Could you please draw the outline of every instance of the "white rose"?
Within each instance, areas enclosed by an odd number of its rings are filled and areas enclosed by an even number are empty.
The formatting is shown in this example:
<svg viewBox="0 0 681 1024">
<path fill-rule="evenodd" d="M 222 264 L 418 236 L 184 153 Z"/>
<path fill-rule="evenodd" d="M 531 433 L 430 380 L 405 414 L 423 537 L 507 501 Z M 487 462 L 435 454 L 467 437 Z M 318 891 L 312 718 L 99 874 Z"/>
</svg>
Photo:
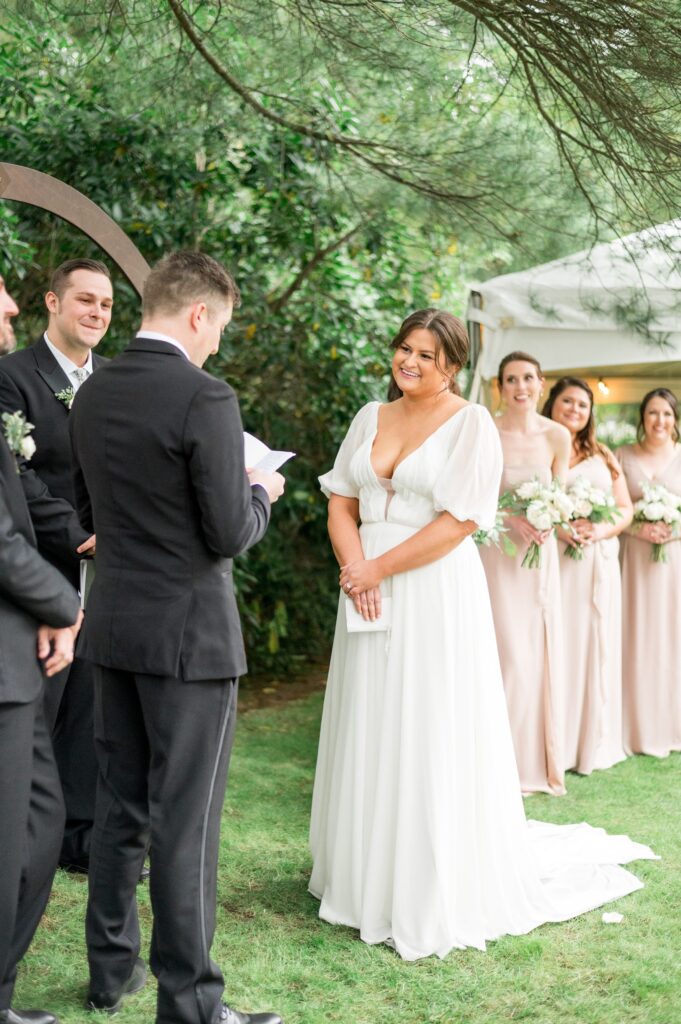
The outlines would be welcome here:
<svg viewBox="0 0 681 1024">
<path fill-rule="evenodd" d="M 20 447 L 21 455 L 28 460 L 36 453 L 36 445 L 33 439 L 27 436 L 22 439 Z"/>
<path fill-rule="evenodd" d="M 575 504 L 574 514 L 576 518 L 589 518 L 593 510 L 592 504 L 585 498 L 580 498 Z"/>
<path fill-rule="evenodd" d="M 541 491 L 541 484 L 536 479 L 531 481 L 527 481 L 519 485 L 516 491 L 517 496 L 521 499 L 524 500 L 535 498 Z"/>
<path fill-rule="evenodd" d="M 656 500 L 658 501 L 651 501 L 647 503 L 644 510 L 645 516 L 648 521 L 659 521 L 665 516 L 665 507 L 662 501 Z"/>
<path fill-rule="evenodd" d="M 570 488 L 570 492 L 574 497 L 587 495 L 590 490 L 590 486 L 585 477 L 579 477 Z"/>
<path fill-rule="evenodd" d="M 531 525 L 540 531 L 550 530 L 553 524 L 551 514 L 542 501 L 532 501 L 528 507 L 526 516 Z"/>
<path fill-rule="evenodd" d="M 570 495 L 558 491 L 554 493 L 553 500 L 557 515 L 556 522 L 561 521 L 568 521 L 572 516 L 577 504 Z"/>
</svg>

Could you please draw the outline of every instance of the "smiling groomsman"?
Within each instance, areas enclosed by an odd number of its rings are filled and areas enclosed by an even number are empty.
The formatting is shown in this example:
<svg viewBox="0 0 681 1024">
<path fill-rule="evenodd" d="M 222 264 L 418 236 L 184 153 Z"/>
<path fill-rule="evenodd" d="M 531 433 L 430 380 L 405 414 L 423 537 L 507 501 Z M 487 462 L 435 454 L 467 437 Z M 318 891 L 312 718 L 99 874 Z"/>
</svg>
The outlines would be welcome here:
<svg viewBox="0 0 681 1024">
<path fill-rule="evenodd" d="M 80 556 L 94 553 L 95 538 L 81 527 L 75 508 L 68 423 L 69 409 L 82 382 L 107 360 L 92 352 L 108 329 L 112 314 L 113 296 L 109 269 L 99 261 L 84 258 L 68 260 L 54 271 L 45 300 L 49 316 L 46 332 L 31 346 L 0 359 L 0 413 L 21 411 L 33 425 L 37 451 L 32 460 L 21 462 L 21 481 L 31 514 L 40 553 L 78 588 Z M 93 735 L 93 690 L 91 666 L 77 658 L 46 691 L 46 718 L 51 728 L 66 806 L 66 824 L 60 862 L 66 869 L 87 871 L 97 775 Z"/>
<path fill-rule="evenodd" d="M 47 1011 L 11 1009 L 18 964 L 27 950 L 47 902 L 58 857 L 64 822 L 64 806 L 50 738 L 44 719 L 44 676 L 50 677 L 72 661 L 75 636 L 80 619 L 79 604 L 75 589 L 36 551 L 35 536 L 17 469 L 17 452 L 22 452 L 24 438 L 3 422 L 0 437 L 0 1024 L 56 1024 L 56 1017 Z M 18 315 L 18 308 L 2 286 L 0 290 L 0 317 Z"/>
</svg>

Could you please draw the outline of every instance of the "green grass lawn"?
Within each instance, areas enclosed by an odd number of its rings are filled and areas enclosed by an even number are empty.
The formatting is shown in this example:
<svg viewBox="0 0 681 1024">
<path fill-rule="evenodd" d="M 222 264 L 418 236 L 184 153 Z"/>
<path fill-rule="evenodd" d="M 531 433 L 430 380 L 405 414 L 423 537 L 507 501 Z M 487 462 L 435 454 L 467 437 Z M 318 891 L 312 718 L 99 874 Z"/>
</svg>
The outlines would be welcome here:
<svg viewBox="0 0 681 1024">
<path fill-rule="evenodd" d="M 454 952 L 446 959 L 404 963 L 386 947 L 366 947 L 353 931 L 319 922 L 316 903 L 308 894 L 307 828 L 322 695 L 318 693 L 304 700 L 240 716 L 224 817 L 217 933 L 212 955 L 224 969 L 227 1000 L 240 1009 L 278 1009 L 287 1024 L 460 1024 L 505 1021 L 539 1024 L 674 1024 L 681 1021 L 681 927 L 681 755 L 662 760 L 639 757 L 588 778 L 569 776 L 567 797 L 534 796 L 525 802 L 529 816 L 557 822 L 587 821 L 652 845 L 662 862 L 637 862 L 632 866 L 647 887 L 607 907 L 624 913 L 622 925 L 603 925 L 600 909 L 563 925 L 548 925 L 520 939 L 509 937 L 489 945 L 487 952 Z M 44 1007 L 58 1013 L 64 1024 L 93 1023 L 93 1015 L 83 1010 L 86 980 L 83 922 L 86 888 L 84 879 L 59 873 L 47 914 L 21 971 L 15 999 L 17 1007 Z M 154 1020 L 155 988 L 150 980 L 145 990 L 130 1000 L 117 1018 L 121 1024 Z M 139 887 L 141 910 L 147 944 L 150 918 L 147 887 Z"/>
</svg>

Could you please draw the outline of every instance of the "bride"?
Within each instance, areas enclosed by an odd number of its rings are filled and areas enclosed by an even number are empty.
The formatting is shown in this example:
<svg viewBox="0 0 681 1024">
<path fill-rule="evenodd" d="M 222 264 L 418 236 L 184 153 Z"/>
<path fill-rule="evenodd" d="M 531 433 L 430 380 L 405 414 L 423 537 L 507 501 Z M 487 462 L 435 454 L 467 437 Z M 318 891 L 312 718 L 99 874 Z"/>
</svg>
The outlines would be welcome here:
<svg viewBox="0 0 681 1024">
<path fill-rule="evenodd" d="M 647 847 L 584 825 L 560 827 L 525 821 L 499 665 L 486 581 L 471 533 L 494 524 L 502 462 L 499 437 L 488 411 L 459 397 L 454 378 L 467 359 L 468 341 L 463 323 L 450 314 L 428 308 L 406 318 L 393 342 L 393 391 L 401 397 L 385 406 L 373 401 L 357 412 L 331 470 L 319 480 L 329 500 L 329 534 L 340 568 L 341 593 L 321 729 L 310 832 L 313 867 L 309 889 L 319 900 L 322 919 L 358 929 L 365 943 L 389 943 L 408 960 L 470 946 L 484 950 L 486 942 L 505 934 L 522 934 L 547 921 L 562 921 L 640 888 L 642 883 L 618 864 L 654 856 Z M 350 602 L 366 629 L 348 632 L 346 606 Z"/>
</svg>

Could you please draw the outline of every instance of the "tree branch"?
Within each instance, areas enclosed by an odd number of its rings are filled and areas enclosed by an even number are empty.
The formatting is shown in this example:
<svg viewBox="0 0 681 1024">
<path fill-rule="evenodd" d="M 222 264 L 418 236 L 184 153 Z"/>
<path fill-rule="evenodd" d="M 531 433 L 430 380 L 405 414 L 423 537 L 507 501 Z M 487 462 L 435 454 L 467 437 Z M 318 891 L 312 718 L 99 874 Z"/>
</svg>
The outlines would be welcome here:
<svg viewBox="0 0 681 1024">
<path fill-rule="evenodd" d="M 363 147 L 382 150 L 389 150 L 395 148 L 381 142 L 343 135 L 330 131 L 320 131 L 302 122 L 291 121 L 277 114 L 260 103 L 248 88 L 241 83 L 207 48 L 183 8 L 180 0 L 166 0 L 182 31 L 203 58 L 237 95 L 259 115 L 275 124 L 288 130 L 322 142 L 329 143 L 345 148 L 359 148 Z"/>
<path fill-rule="evenodd" d="M 306 263 L 283 293 L 276 298 L 268 301 L 269 308 L 272 313 L 279 313 L 295 293 L 314 270 L 318 266 L 332 253 L 342 247 L 367 222 L 363 221 L 355 225 L 337 239 L 325 247 L 316 250 L 310 260 Z"/>
</svg>

